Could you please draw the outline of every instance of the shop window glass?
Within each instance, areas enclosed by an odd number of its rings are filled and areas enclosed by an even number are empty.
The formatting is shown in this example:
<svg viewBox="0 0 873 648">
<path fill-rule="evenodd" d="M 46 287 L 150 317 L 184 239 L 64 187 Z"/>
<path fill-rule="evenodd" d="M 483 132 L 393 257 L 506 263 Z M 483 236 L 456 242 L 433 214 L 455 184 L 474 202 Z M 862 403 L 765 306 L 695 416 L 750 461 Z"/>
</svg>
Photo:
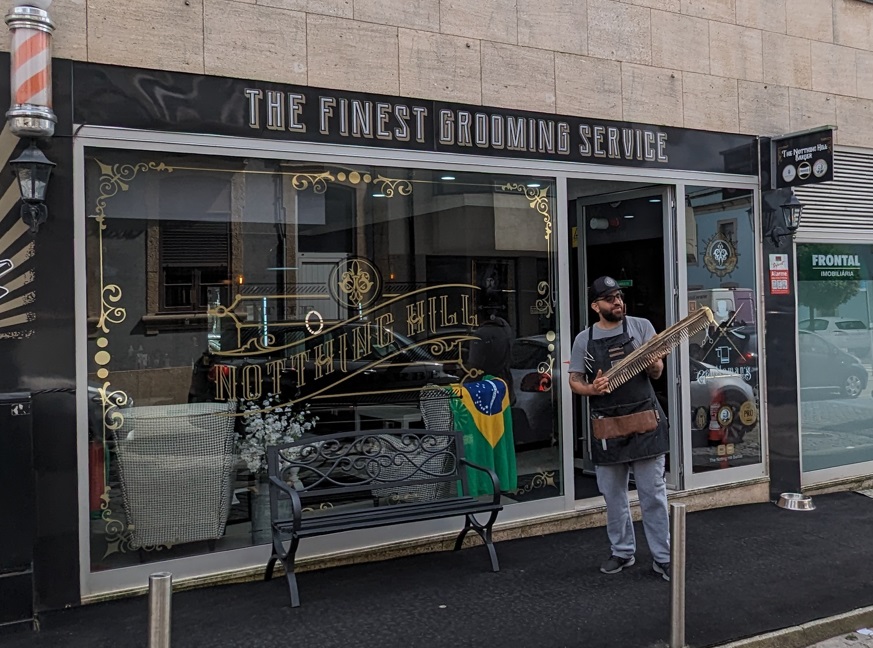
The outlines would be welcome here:
<svg viewBox="0 0 873 648">
<path fill-rule="evenodd" d="M 755 237 L 752 218 L 752 195 L 750 191 L 709 187 L 688 187 L 686 209 L 687 253 L 688 311 L 705 306 L 712 310 L 716 323 L 689 339 L 689 370 L 692 468 L 695 473 L 758 463 L 762 462 L 758 363 L 760 319 L 757 310 Z"/>
<path fill-rule="evenodd" d="M 872 318 L 873 312 L 870 289 L 873 272 L 873 254 L 869 245 L 799 244 L 797 249 L 798 301 L 798 339 L 802 465 L 805 473 L 873 461 L 873 424 L 869 413 L 873 403 L 870 390 Z"/>
<path fill-rule="evenodd" d="M 265 419 L 277 407 L 306 412 L 315 436 L 340 430 L 424 427 L 419 400 L 424 390 L 443 389 L 497 376 L 507 384 L 508 400 L 503 425 L 511 474 L 500 475 L 506 505 L 562 494 L 560 436 L 552 376 L 558 355 L 555 268 L 552 234 L 555 205 L 554 182 L 549 178 L 376 167 L 92 149 L 86 152 L 89 423 L 89 456 L 92 571 L 269 543 L 267 491 L 243 408 L 253 407 Z M 338 506 L 350 503 L 326 501 L 317 505 Z"/>
<path fill-rule="evenodd" d="M 206 312 L 209 290 L 227 285 L 230 268 L 229 250 L 230 246 L 230 233 L 227 223 L 161 221 L 159 246 L 160 254 L 160 290 L 162 310 L 169 311 Z"/>
</svg>

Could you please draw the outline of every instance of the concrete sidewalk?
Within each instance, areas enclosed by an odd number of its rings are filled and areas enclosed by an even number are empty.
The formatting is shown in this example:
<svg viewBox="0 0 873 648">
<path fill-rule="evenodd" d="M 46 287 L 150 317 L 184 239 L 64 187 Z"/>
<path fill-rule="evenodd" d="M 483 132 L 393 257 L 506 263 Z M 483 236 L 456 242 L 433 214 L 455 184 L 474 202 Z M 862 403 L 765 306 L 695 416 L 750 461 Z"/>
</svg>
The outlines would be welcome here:
<svg viewBox="0 0 873 648">
<path fill-rule="evenodd" d="M 815 644 L 809 648 L 873 648 L 873 635 L 850 633 L 836 637 Z"/>
<path fill-rule="evenodd" d="M 873 648 L 873 606 L 871 606 L 804 624 L 785 628 L 772 632 L 721 645 L 715 648 Z"/>
</svg>

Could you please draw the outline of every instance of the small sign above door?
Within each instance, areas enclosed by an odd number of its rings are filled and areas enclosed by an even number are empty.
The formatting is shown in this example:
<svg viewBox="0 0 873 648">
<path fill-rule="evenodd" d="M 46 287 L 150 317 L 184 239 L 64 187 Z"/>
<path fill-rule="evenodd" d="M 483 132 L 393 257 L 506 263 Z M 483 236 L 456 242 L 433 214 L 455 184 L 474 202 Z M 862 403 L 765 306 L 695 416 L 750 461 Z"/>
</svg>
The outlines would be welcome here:
<svg viewBox="0 0 873 648">
<path fill-rule="evenodd" d="M 813 131 L 772 139 L 773 159 L 775 163 L 774 183 L 776 189 L 825 182 L 833 179 L 833 129 L 828 127 Z"/>
</svg>

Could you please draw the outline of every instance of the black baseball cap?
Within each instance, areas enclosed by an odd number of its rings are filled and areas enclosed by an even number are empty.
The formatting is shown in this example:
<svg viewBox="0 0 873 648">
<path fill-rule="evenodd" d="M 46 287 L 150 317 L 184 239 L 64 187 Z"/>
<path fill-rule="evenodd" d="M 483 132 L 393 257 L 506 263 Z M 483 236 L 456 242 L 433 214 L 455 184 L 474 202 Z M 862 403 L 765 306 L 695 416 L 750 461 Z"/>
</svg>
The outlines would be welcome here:
<svg viewBox="0 0 873 648">
<path fill-rule="evenodd" d="M 611 277 L 607 276 L 603 276 L 594 280 L 588 290 L 589 303 L 593 302 L 609 294 L 620 290 L 620 287 L 617 281 Z"/>
</svg>

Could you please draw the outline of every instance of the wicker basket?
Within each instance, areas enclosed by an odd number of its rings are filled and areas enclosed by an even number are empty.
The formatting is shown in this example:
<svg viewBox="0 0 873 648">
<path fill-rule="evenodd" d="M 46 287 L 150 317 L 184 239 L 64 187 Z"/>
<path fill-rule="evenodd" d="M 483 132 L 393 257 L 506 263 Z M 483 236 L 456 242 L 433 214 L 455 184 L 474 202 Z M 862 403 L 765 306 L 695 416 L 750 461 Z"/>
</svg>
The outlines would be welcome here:
<svg viewBox="0 0 873 648">
<path fill-rule="evenodd" d="M 179 405 L 134 407 L 121 410 L 124 422 L 115 433 L 117 455 L 123 499 L 129 525 L 131 545 L 135 548 L 162 545 L 168 546 L 197 541 L 217 539 L 223 535 L 230 509 L 233 473 L 236 461 L 235 450 L 234 417 L 235 403 L 198 403 Z"/>
</svg>

